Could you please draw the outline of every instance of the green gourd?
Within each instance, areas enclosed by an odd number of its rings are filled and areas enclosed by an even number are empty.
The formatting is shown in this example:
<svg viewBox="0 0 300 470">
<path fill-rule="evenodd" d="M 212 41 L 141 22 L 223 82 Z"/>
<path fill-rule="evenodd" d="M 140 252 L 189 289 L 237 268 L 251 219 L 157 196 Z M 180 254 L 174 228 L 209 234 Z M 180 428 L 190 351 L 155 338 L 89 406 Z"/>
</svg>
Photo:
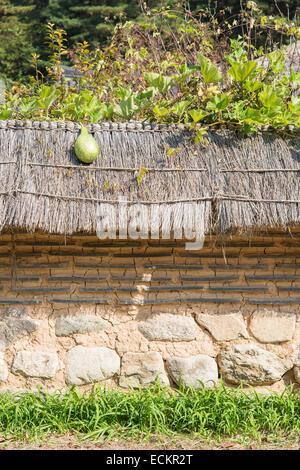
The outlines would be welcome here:
<svg viewBox="0 0 300 470">
<path fill-rule="evenodd" d="M 77 158 L 81 161 L 85 163 L 92 163 L 97 157 L 99 150 L 98 145 L 96 141 L 92 135 L 88 133 L 88 130 L 82 126 L 80 135 L 77 139 L 75 143 L 75 151 Z"/>
</svg>

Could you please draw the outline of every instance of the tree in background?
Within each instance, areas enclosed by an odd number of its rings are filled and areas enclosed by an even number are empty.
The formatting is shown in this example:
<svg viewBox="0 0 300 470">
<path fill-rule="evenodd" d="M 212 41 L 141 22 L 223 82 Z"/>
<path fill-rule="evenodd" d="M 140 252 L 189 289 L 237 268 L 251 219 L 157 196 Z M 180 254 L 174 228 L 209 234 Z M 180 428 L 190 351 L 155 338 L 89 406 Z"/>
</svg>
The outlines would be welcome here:
<svg viewBox="0 0 300 470">
<path fill-rule="evenodd" d="M 109 39 L 113 32 L 115 25 L 121 21 L 128 19 L 133 19 L 137 17 L 139 13 L 139 6 L 137 0 L 60 0 L 27 0 L 27 3 L 33 6 L 34 10 L 27 16 L 26 20 L 37 28 L 37 35 L 43 30 L 45 33 L 45 26 L 47 22 L 52 23 L 58 27 L 63 28 L 67 33 L 68 38 L 70 45 L 76 41 L 88 41 L 91 46 L 96 46 L 100 44 L 104 44 Z"/>
<path fill-rule="evenodd" d="M 8 81 L 26 80 L 33 71 L 31 67 L 33 53 L 38 59 L 40 68 L 45 71 L 49 65 L 48 50 L 45 39 L 47 22 L 49 22 L 66 31 L 68 40 L 68 46 L 71 50 L 75 43 L 87 41 L 91 49 L 108 44 L 117 24 L 128 20 L 143 22 L 145 9 L 154 8 L 158 10 L 162 7 L 168 7 L 182 11 L 182 15 L 187 18 L 189 13 L 195 16 L 203 26 L 203 36 L 207 29 L 205 25 L 214 21 L 218 36 L 223 38 L 225 44 L 229 33 L 233 38 L 244 32 L 242 24 L 233 25 L 228 30 L 228 21 L 232 25 L 234 17 L 247 9 L 248 4 L 256 4 L 261 11 L 263 15 L 273 15 L 281 19 L 293 20 L 297 15 L 298 0 L 257 0 L 253 2 L 246 0 L 111 0 L 0 0 L 0 77 L 6 77 Z M 257 39 L 255 26 L 249 33 L 258 42 L 271 44 L 267 30 Z M 277 38 L 279 43 L 283 39 L 279 32 Z M 172 27 L 173 19 L 166 17 Z M 70 63 L 65 55 L 65 62 Z M 224 43 L 220 43 L 221 50 Z"/>
<path fill-rule="evenodd" d="M 15 80 L 21 79 L 31 71 L 31 54 L 35 51 L 29 39 L 30 34 L 29 29 L 29 25 L 22 19 L 32 10 L 32 6 L 28 5 L 17 5 L 17 3 L 9 0 L 0 0 L 0 77 L 5 79 L 9 78 Z"/>
</svg>

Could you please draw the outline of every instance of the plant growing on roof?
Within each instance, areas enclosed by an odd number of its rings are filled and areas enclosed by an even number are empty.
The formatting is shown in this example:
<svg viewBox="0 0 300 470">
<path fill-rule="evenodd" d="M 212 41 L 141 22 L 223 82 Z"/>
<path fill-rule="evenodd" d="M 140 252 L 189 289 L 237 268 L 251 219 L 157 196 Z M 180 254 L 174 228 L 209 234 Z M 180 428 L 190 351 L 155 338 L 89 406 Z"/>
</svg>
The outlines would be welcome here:
<svg viewBox="0 0 300 470">
<path fill-rule="evenodd" d="M 265 126 L 281 133 L 289 132 L 289 126 L 299 127 L 300 121 L 299 99 L 297 95 L 300 79 L 300 73 L 295 70 L 285 70 L 285 56 L 280 50 L 265 55 L 264 66 L 258 57 L 270 50 L 258 49 L 251 44 L 253 28 L 270 30 L 272 28 L 296 39 L 300 37 L 300 28 L 275 23 L 271 17 L 258 18 L 260 14 L 255 2 L 248 2 L 242 18 L 246 23 L 248 33 L 231 39 L 228 32 L 238 27 L 237 22 L 226 22 L 227 40 L 221 53 L 215 53 L 214 48 L 221 28 L 213 19 L 204 26 L 188 11 L 184 17 L 177 11 L 171 11 L 169 7 L 147 13 L 147 21 L 140 24 L 126 23 L 118 27 L 110 44 L 104 48 L 90 51 L 87 42 L 79 43 L 73 53 L 74 67 L 80 70 L 83 76 L 79 81 L 79 91 L 62 81 L 61 68 L 61 59 L 67 53 L 63 30 L 57 30 L 49 23 L 47 37 L 51 55 L 52 73 L 47 84 L 42 84 L 43 77 L 31 81 L 33 85 L 24 92 L 20 87 L 8 93 L 6 103 L 0 107 L 0 119 L 63 119 L 87 124 L 103 121 L 124 121 L 132 120 L 173 124 L 183 124 L 196 133 L 196 141 L 205 142 L 204 136 L 210 126 L 230 126 L 246 134 L 255 132 Z M 34 65 L 37 76 L 36 59 Z"/>
</svg>

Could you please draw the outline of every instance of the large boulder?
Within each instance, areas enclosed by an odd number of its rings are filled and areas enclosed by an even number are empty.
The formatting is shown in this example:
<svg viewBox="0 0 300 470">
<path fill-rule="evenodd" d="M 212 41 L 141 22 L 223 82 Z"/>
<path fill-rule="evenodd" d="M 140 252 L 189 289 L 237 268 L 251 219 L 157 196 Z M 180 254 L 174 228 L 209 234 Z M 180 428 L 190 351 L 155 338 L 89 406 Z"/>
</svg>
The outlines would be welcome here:
<svg viewBox="0 0 300 470">
<path fill-rule="evenodd" d="M 159 379 L 160 383 L 164 385 L 168 385 L 169 381 L 165 371 L 162 356 L 157 352 L 133 353 L 129 352 L 123 355 L 119 385 L 126 388 L 131 387 L 137 388 L 138 387 L 147 387 Z"/>
<path fill-rule="evenodd" d="M 22 375 L 26 377 L 35 377 L 49 379 L 54 377 L 57 369 L 58 363 L 58 356 L 54 353 L 45 352 L 29 351 L 19 351 L 16 355 L 13 362 L 12 367 L 12 372 L 18 375 Z"/>
<path fill-rule="evenodd" d="M 267 351 L 253 344 L 235 345 L 231 350 L 222 352 L 219 357 L 219 363 L 220 373 L 224 376 L 226 381 L 233 384 L 266 385 L 271 384 L 281 379 L 281 378 L 293 365 L 291 361 L 285 360 L 282 359 L 273 353 Z"/>
<path fill-rule="evenodd" d="M 0 382 L 2 382 L 6 380 L 8 376 L 8 369 L 3 356 L 0 352 Z"/>
<path fill-rule="evenodd" d="M 56 321 L 56 327 L 55 331 L 57 336 L 66 336 L 75 334 L 80 333 L 85 333 L 102 330 L 106 329 L 110 327 L 110 323 L 100 317 L 92 315 L 80 315 L 69 316 L 63 315 L 59 317 Z"/>
<path fill-rule="evenodd" d="M 39 322 L 33 319 L 23 311 L 15 308 L 7 308 L 1 316 L 0 314 L 0 350 L 4 350 L 6 348 L 11 344 L 22 337 L 31 333 L 35 331 L 39 327 Z"/>
<path fill-rule="evenodd" d="M 237 339 L 241 337 L 248 338 L 249 336 L 246 329 L 245 323 L 241 314 L 198 314 L 196 318 L 197 321 L 200 325 L 208 330 L 216 341 L 228 341 Z"/>
<path fill-rule="evenodd" d="M 97 347 L 89 348 L 81 346 L 77 346 L 67 352 L 66 373 L 66 382 L 70 385 L 81 385 L 104 380 L 114 376 L 119 371 L 120 365 L 120 358 L 115 351 L 104 347 Z"/>
<path fill-rule="evenodd" d="M 206 355 L 199 355 L 185 358 L 177 357 L 171 357 L 167 362 L 167 366 L 171 376 L 175 383 L 179 385 L 181 383 L 187 386 L 198 388 L 204 386 L 208 388 L 215 386 L 218 380 L 218 369 L 216 361 L 212 358 Z"/>
<path fill-rule="evenodd" d="M 300 350 L 299 350 L 294 363 L 294 376 L 296 381 L 300 384 Z"/>
<path fill-rule="evenodd" d="M 160 314 L 148 319 L 144 322 L 141 322 L 138 326 L 139 331 L 149 340 L 153 340 L 162 341 L 166 340 L 171 341 L 190 341 L 195 339 L 198 331 L 198 327 L 194 319 L 190 317 L 171 314 Z"/>
<path fill-rule="evenodd" d="M 279 343 L 291 340 L 295 331 L 296 315 L 292 313 L 263 310 L 258 310 L 252 314 L 250 321 L 250 331 L 257 340 L 263 343 Z"/>
</svg>

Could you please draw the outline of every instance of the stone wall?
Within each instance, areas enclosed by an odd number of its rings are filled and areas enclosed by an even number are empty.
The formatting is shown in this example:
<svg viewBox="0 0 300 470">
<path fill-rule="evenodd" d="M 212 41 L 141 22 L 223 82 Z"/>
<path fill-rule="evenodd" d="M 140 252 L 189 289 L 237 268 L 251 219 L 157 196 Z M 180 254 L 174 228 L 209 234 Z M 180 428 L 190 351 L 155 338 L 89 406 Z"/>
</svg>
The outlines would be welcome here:
<svg viewBox="0 0 300 470">
<path fill-rule="evenodd" d="M 198 386 L 200 381 L 208 387 L 218 383 L 221 378 L 233 386 L 243 383 L 280 390 L 290 382 L 300 383 L 300 232 L 291 234 L 275 233 L 247 238 L 237 236 L 221 240 L 212 235 L 207 237 L 202 251 L 186 251 L 184 241 L 165 240 L 137 241 L 101 241 L 94 235 L 79 235 L 68 237 L 40 234 L 2 234 L 0 240 L 0 389 L 24 389 L 26 385 L 34 389 L 39 384 L 54 389 L 71 385 L 90 386 L 90 382 L 99 381 L 115 386 L 146 386 L 159 378 L 162 383 L 176 386 L 181 380 L 188 385 Z"/>
</svg>

